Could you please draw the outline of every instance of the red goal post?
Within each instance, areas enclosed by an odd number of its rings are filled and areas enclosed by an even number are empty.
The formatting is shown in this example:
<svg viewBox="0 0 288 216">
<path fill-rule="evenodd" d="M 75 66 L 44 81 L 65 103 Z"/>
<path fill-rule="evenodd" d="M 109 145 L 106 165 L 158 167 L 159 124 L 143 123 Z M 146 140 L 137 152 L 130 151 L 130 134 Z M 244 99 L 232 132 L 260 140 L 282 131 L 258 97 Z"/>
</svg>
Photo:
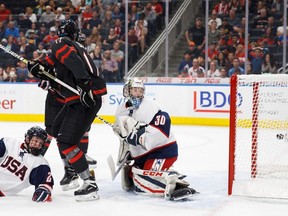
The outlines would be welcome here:
<svg viewBox="0 0 288 216">
<path fill-rule="evenodd" d="M 228 195 L 237 195 L 257 197 L 263 197 L 288 199 L 288 142 L 276 139 L 276 135 L 280 133 L 286 133 L 288 129 L 288 75 L 284 74 L 277 74 L 273 75 L 233 75 L 230 80 L 231 84 L 230 89 L 230 115 L 229 138 L 229 154 Z"/>
</svg>

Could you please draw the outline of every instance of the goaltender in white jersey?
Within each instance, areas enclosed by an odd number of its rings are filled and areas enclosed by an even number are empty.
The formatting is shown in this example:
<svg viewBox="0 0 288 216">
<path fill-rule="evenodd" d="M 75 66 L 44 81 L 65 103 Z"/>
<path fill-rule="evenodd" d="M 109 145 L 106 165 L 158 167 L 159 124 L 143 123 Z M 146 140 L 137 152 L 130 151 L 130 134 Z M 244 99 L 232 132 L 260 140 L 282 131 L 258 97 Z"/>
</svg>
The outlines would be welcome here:
<svg viewBox="0 0 288 216">
<path fill-rule="evenodd" d="M 41 149 L 47 137 L 47 133 L 41 127 L 36 126 L 29 129 L 25 135 L 25 140 L 22 142 L 14 138 L 6 137 L 0 139 L 0 197 L 15 195 L 31 185 L 35 185 L 35 191 L 32 197 L 32 201 L 41 202 L 51 201 L 51 193 L 54 182 L 51 174 L 51 170 L 47 161 L 41 154 Z"/>
<path fill-rule="evenodd" d="M 189 188 L 189 183 L 183 180 L 185 176 L 180 174 L 174 170 L 171 170 L 171 167 L 178 157 L 178 146 L 171 127 L 171 122 L 169 114 L 162 109 L 154 100 L 144 97 L 145 91 L 145 87 L 142 81 L 136 77 L 127 81 L 123 88 L 123 96 L 127 99 L 125 103 L 118 106 L 116 113 L 116 122 L 113 127 L 114 132 L 120 137 L 120 145 L 117 163 L 120 164 L 127 158 L 127 154 L 130 154 L 133 165 L 128 164 L 123 167 L 121 179 L 122 188 L 127 191 L 132 190 L 138 194 L 144 195 L 161 196 L 168 200 L 183 200 L 197 193 L 193 188 Z"/>
</svg>

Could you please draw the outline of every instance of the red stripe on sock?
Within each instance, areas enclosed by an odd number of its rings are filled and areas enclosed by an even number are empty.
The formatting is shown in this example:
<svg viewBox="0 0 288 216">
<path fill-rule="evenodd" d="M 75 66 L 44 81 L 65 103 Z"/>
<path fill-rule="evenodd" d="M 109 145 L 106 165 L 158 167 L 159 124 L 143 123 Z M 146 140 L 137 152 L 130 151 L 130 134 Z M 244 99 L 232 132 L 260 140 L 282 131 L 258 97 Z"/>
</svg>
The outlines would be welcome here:
<svg viewBox="0 0 288 216">
<path fill-rule="evenodd" d="M 83 152 L 81 151 L 79 151 L 79 153 L 73 157 L 73 158 L 68 161 L 72 164 L 79 160 L 83 155 Z"/>
</svg>

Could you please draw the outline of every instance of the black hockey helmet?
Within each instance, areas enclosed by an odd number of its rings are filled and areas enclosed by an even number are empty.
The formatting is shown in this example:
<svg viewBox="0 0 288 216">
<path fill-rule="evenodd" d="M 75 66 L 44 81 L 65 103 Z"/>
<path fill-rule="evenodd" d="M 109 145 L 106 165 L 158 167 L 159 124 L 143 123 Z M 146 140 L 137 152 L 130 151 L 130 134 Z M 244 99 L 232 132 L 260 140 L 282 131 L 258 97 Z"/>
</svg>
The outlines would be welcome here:
<svg viewBox="0 0 288 216">
<path fill-rule="evenodd" d="M 57 33 L 59 37 L 63 37 L 65 36 L 69 37 L 74 40 L 77 40 L 78 38 L 79 33 L 79 29 L 77 25 L 73 20 L 69 19 L 70 20 L 62 20 L 58 29 L 58 31 Z"/>
<path fill-rule="evenodd" d="M 46 131 L 40 127 L 38 126 L 34 126 L 27 130 L 27 132 L 25 134 L 25 142 L 27 146 L 28 151 L 32 154 L 36 156 L 37 156 L 41 153 L 43 145 L 40 149 L 32 148 L 29 147 L 30 140 L 35 136 L 39 138 L 44 142 L 46 141 L 48 136 Z"/>
</svg>

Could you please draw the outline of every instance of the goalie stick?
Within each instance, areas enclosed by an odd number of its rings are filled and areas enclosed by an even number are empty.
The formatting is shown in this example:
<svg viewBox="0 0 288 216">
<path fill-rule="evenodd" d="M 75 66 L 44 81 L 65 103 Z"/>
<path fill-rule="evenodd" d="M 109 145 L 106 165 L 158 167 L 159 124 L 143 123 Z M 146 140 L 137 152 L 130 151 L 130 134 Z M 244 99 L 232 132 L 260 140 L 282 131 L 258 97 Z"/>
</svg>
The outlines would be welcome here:
<svg viewBox="0 0 288 216">
<path fill-rule="evenodd" d="M 72 87 L 59 79 L 51 74 L 45 71 L 43 66 L 41 65 L 40 64 L 40 69 L 43 74 L 49 78 L 53 80 L 64 87 L 76 94 L 79 95 L 79 94 L 78 90 Z M 28 64 L 29 60 L 28 60 L 14 52 L 0 44 L 0 48 L 7 53 L 18 59 L 26 64 Z M 113 124 L 105 120 L 97 115 L 96 118 L 97 118 L 104 123 L 112 127 L 113 127 Z"/>
<path fill-rule="evenodd" d="M 107 159 L 107 162 L 111 172 L 112 181 L 114 181 L 116 177 L 120 171 L 124 166 L 126 164 L 130 162 L 131 161 L 127 159 L 130 157 L 130 152 L 127 152 L 123 160 L 120 165 L 119 165 L 117 169 L 116 170 L 114 160 L 112 156 L 113 155 L 109 155 Z"/>
</svg>

